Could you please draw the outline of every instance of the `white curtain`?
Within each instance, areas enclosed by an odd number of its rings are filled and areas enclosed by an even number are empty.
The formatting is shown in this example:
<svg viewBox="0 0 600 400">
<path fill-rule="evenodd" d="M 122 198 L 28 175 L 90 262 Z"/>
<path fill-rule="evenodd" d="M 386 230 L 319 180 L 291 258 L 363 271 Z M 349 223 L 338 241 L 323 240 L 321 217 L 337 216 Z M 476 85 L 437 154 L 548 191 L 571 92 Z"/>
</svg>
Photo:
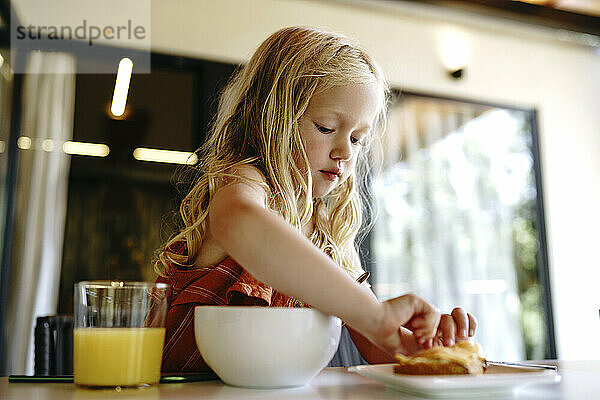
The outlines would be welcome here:
<svg viewBox="0 0 600 400">
<path fill-rule="evenodd" d="M 383 172 L 374 185 L 379 213 L 372 239 L 375 267 L 373 288 L 379 298 L 384 299 L 410 291 L 419 294 L 438 306 L 444 312 L 450 312 L 453 306 L 460 306 L 478 316 L 480 324 L 476 338 L 483 346 L 490 359 L 525 359 L 525 350 L 521 327 L 512 227 L 517 218 L 514 211 L 523 199 L 531 200 L 531 160 L 523 129 L 523 115 L 506 110 L 432 101 L 417 100 L 404 101 L 391 110 L 388 130 L 384 138 Z"/>
<path fill-rule="evenodd" d="M 60 53 L 45 53 L 33 52 L 29 58 L 23 88 L 23 102 L 22 127 L 19 142 L 19 159 L 14 230 L 10 271 L 10 285 L 7 312 L 7 371 L 14 374 L 33 373 L 33 332 L 36 317 L 56 313 L 67 199 L 67 189 L 70 158 L 62 150 L 62 143 L 72 139 L 73 129 L 76 62 L 73 56 Z"/>
</svg>

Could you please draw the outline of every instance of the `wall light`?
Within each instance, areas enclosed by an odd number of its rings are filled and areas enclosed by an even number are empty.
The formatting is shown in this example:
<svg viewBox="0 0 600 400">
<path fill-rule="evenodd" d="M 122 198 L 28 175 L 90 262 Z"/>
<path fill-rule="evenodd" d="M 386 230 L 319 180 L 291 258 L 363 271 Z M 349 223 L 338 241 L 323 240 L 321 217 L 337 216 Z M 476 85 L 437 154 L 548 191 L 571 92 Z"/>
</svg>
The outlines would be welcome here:
<svg viewBox="0 0 600 400">
<path fill-rule="evenodd" d="M 26 150 L 31 148 L 32 142 L 31 138 L 26 136 L 20 136 L 17 140 L 17 145 L 19 149 L 21 149 Z"/>
<path fill-rule="evenodd" d="M 137 160 L 144 161 L 168 163 L 183 164 L 192 165 L 196 163 L 198 159 L 196 154 L 191 152 L 187 152 L 168 150 L 144 148 L 136 148 L 133 153 L 134 158 Z"/>
<path fill-rule="evenodd" d="M 44 139 L 42 142 L 41 147 L 44 151 L 49 152 L 51 152 L 54 148 L 54 144 L 52 139 Z"/>
<path fill-rule="evenodd" d="M 75 155 L 79 155 L 101 157 L 105 157 L 109 154 L 110 150 L 108 146 L 104 144 L 90 143 L 82 142 L 66 141 L 62 147 L 64 152 L 68 154 Z"/>
<path fill-rule="evenodd" d="M 460 32 L 453 30 L 447 30 L 442 33 L 440 44 L 440 54 L 442 62 L 448 73 L 452 78 L 459 79 L 463 76 L 466 67 L 469 60 L 469 50 L 467 42 L 464 36 Z"/>
<path fill-rule="evenodd" d="M 116 117 L 122 116 L 125 111 L 127 97 L 133 66 L 133 62 L 128 58 L 123 58 L 119 63 L 113 96 L 111 107 L 111 114 Z"/>
</svg>

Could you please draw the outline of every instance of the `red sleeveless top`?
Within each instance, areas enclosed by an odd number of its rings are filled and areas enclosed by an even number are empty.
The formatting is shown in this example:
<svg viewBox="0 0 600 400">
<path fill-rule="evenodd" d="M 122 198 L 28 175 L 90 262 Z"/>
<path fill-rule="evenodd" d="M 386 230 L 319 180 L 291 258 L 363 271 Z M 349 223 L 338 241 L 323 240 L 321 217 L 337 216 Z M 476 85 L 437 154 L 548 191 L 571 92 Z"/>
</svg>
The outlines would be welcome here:
<svg viewBox="0 0 600 400">
<path fill-rule="evenodd" d="M 167 283 L 171 285 L 168 301 L 168 310 L 166 320 L 166 334 L 163 351 L 162 372 L 187 372 L 210 371 L 200 354 L 196 345 L 194 331 L 194 308 L 199 305 L 245 305 L 273 307 L 305 307 L 305 304 L 291 297 L 281 293 L 259 281 L 244 269 L 232 257 L 228 257 L 213 266 L 197 268 L 187 268 L 172 264 L 168 265 L 163 272 L 164 276 L 159 276 L 155 282 Z M 173 247 L 178 254 L 187 254 L 187 248 L 186 243 L 176 243 Z"/>
</svg>

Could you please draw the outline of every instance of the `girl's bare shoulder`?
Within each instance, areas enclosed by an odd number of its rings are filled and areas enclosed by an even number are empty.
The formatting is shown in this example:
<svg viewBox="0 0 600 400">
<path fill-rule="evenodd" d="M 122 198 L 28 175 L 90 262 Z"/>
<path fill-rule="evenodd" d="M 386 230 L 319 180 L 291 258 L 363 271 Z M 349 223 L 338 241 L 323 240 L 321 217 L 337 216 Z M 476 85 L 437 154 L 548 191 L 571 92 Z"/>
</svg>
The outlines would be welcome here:
<svg viewBox="0 0 600 400">
<path fill-rule="evenodd" d="M 227 169 L 224 174 L 219 186 L 215 192 L 221 195 L 234 196 L 240 196 L 244 198 L 249 198 L 266 207 L 269 191 L 266 178 L 258 168 L 250 165 L 239 165 Z"/>
</svg>

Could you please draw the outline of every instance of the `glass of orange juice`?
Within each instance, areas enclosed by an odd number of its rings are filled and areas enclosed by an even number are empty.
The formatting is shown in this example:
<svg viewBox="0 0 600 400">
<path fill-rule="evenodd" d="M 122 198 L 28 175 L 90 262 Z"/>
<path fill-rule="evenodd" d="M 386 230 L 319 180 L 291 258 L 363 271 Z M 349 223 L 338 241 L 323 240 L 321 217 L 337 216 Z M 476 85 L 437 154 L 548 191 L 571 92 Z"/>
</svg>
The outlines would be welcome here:
<svg viewBox="0 0 600 400">
<path fill-rule="evenodd" d="M 159 383 L 167 308 L 168 284 L 158 283 L 107 281 L 83 281 L 75 284 L 74 306 L 73 361 L 74 382 L 80 386 L 97 387 L 136 387 Z"/>
</svg>

